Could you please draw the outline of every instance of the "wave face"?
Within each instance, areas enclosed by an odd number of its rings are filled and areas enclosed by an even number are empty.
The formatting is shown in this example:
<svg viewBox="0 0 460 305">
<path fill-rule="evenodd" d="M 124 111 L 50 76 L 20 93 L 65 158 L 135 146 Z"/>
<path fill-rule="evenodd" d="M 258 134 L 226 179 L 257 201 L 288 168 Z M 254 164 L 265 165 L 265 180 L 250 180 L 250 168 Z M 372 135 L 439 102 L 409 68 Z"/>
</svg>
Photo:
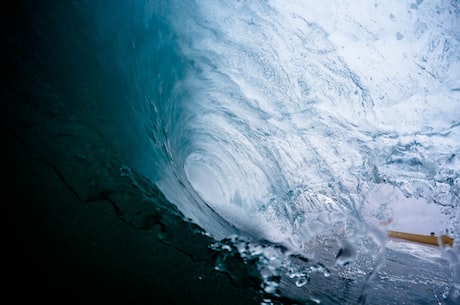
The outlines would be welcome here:
<svg viewBox="0 0 460 305">
<path fill-rule="evenodd" d="M 216 242 L 210 247 L 222 254 L 215 268 L 234 274 L 225 257 L 240 256 L 246 262 L 257 260 L 257 270 L 269 303 L 284 298 L 330 304 L 347 299 L 345 288 L 339 299 L 333 299 L 334 291 L 322 287 L 331 277 L 355 279 L 360 302 L 364 303 L 372 281 L 383 266 L 385 251 L 385 223 L 391 223 L 391 204 L 404 204 L 405 199 L 414 198 L 438 207 L 450 220 L 449 226 L 457 241 L 460 237 L 460 54 L 460 5 L 458 1 L 388 1 L 380 3 L 365 1 L 243 1 L 120 1 L 116 8 L 103 1 L 75 2 L 66 9 L 56 9 L 61 15 L 74 14 L 85 20 L 86 28 L 75 30 L 73 38 L 60 34 L 61 40 L 84 38 L 92 53 L 63 47 L 64 56 L 76 58 L 82 55 L 89 64 L 73 71 L 73 81 L 89 92 L 79 92 L 75 103 L 81 123 L 94 129 L 120 153 L 119 175 L 143 177 L 157 192 L 148 193 L 158 202 L 171 202 L 184 217 L 201 227 Z M 449 253 L 455 270 L 460 251 L 457 244 Z M 458 274 L 454 273 L 452 288 L 459 284 Z"/>
<path fill-rule="evenodd" d="M 235 228 L 249 235 L 285 244 L 300 250 L 304 242 L 333 223 L 350 221 L 359 228 L 369 212 L 374 213 L 388 198 L 388 193 L 401 192 L 407 197 L 422 198 L 443 207 L 454 217 L 458 206 L 459 100 L 458 64 L 459 58 L 458 3 L 434 4 L 342 4 L 332 1 L 322 5 L 287 3 L 237 1 L 233 3 L 197 1 L 186 4 L 172 3 L 166 16 L 177 44 L 179 60 L 173 67 L 184 72 L 183 77 L 174 84 L 174 98 L 168 117 L 175 118 L 167 134 L 174 168 L 158 182 L 161 189 L 181 210 L 214 236 L 221 238 L 232 232 L 208 223 L 209 213 L 201 211 L 203 203 Z M 157 3 L 151 2 L 146 11 L 153 16 Z M 177 192 L 177 182 L 187 185 L 183 192 Z M 199 200 L 191 200 L 185 193 L 195 193 Z"/>
<path fill-rule="evenodd" d="M 280 1 L 219 1 L 169 2 L 166 8 L 151 0 L 146 5 L 146 28 L 159 15 L 164 18 L 170 33 L 157 39 L 173 41 L 176 58 L 155 84 L 161 96 L 155 102 L 161 118 L 167 118 L 165 139 L 170 163 L 165 165 L 157 184 L 170 201 L 217 240 L 236 234 L 254 240 L 265 240 L 282 245 L 294 253 L 309 257 L 315 256 L 314 240 L 319 236 L 334 236 L 342 245 L 342 249 L 370 238 L 374 244 L 356 250 L 371 260 L 374 268 L 379 269 L 378 259 L 384 240 L 376 224 L 392 217 L 385 206 L 398 193 L 439 205 L 453 220 L 452 225 L 458 233 L 459 175 L 459 58 L 458 3 L 416 4 L 385 4 L 325 2 L 321 5 Z M 361 254 L 351 254 L 341 263 L 346 263 Z"/>
</svg>

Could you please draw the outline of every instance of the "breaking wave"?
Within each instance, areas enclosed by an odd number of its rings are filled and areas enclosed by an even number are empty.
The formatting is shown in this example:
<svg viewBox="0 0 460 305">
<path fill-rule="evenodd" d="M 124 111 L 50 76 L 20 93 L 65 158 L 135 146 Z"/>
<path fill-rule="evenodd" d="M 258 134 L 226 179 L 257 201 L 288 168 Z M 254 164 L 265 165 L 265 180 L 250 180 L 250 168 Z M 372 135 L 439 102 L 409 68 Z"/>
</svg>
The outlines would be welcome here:
<svg viewBox="0 0 460 305">
<path fill-rule="evenodd" d="M 125 222 L 148 226 L 146 218 L 135 218 L 151 207 L 122 205 L 125 195 L 111 177 L 125 177 L 156 206 L 161 217 L 151 223 L 170 225 L 167 214 L 182 215 L 213 240 L 210 247 L 220 254 L 215 269 L 227 272 L 236 278 L 242 276 L 232 268 L 232 258 L 239 258 L 247 264 L 254 264 L 268 303 L 288 299 L 324 303 L 342 302 L 353 295 L 327 288 L 330 278 L 355 280 L 360 302 L 364 303 L 369 287 L 384 264 L 386 230 L 393 220 L 392 207 L 412 198 L 436 206 L 451 220 L 447 224 L 456 240 L 460 239 L 460 158 L 460 9 L 458 1 L 394 1 L 378 3 L 366 1 L 309 1 L 139 1 L 122 1 L 115 7 L 102 1 L 76 2 L 69 6 L 85 27 L 55 31 L 54 39 L 79 41 L 79 47 L 54 46 L 52 40 L 45 40 L 63 64 L 71 58 L 83 58 L 87 65 L 73 67 L 69 82 L 75 83 L 74 100 L 68 100 L 66 124 L 73 124 L 70 133 L 89 138 L 98 136 L 113 147 L 105 175 L 99 168 L 89 184 L 80 187 L 83 173 L 69 170 L 69 180 L 81 197 L 89 200 L 109 195 Z M 459 245 L 446 251 L 454 270 L 458 269 Z M 93 147 L 79 157 L 83 162 L 100 157 Z M 41 85 L 51 102 L 62 93 Z M 180 246 L 184 241 L 179 237 L 163 237 L 167 241 Z M 69 13 L 62 3 L 56 10 L 62 17 Z M 455 292 L 460 282 L 457 270 L 452 281 Z M 65 161 L 55 161 L 65 172 Z M 62 131 L 64 119 L 55 123 Z M 88 130 L 76 126 L 91 126 Z"/>
</svg>

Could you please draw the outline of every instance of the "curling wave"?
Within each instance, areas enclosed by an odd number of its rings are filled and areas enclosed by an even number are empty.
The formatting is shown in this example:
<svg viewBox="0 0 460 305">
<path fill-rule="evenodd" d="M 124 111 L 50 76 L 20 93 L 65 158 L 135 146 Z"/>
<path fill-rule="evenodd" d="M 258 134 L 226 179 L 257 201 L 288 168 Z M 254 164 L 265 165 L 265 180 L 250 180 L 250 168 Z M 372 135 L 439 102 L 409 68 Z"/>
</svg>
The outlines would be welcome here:
<svg viewBox="0 0 460 305">
<path fill-rule="evenodd" d="M 174 226 L 179 218 L 191 223 L 190 232 L 200 232 L 212 238 L 210 248 L 220 253 L 215 268 L 238 277 L 228 257 L 241 258 L 245 264 L 254 264 L 269 302 L 286 299 L 339 304 L 356 294 L 364 304 L 371 282 L 382 268 L 385 254 L 385 224 L 392 221 L 392 204 L 403 204 L 408 197 L 435 205 L 450 218 L 449 226 L 456 241 L 460 240 L 460 116 L 460 7 L 458 1 L 408 2 L 392 1 L 383 3 L 330 1 L 315 3 L 288 1 L 179 1 L 137 0 L 119 2 L 116 7 L 103 1 L 59 3 L 43 16 L 60 16 L 59 23 L 51 17 L 41 26 L 51 34 L 41 40 L 45 58 L 53 58 L 54 65 L 38 62 L 48 70 L 30 77 L 31 92 L 43 100 L 29 106 L 47 118 L 42 129 L 27 129 L 26 124 L 19 124 L 37 153 L 60 169 L 77 195 L 87 201 L 108 197 L 123 221 L 141 228 Z M 450 297 L 455 294 L 460 284 L 458 266 L 458 243 L 446 252 L 454 272 Z M 339 293 L 328 288 L 332 277 L 342 284 L 344 279 L 358 282 L 350 292 L 347 285 Z M 180 248 L 187 238 L 160 232 L 158 237 Z M 58 69 L 66 71 L 66 84 L 55 76 Z M 72 157 L 65 157 L 65 147 L 72 147 Z M 32 116 L 18 120 L 34 120 Z"/>
<path fill-rule="evenodd" d="M 457 71 L 458 59 L 458 34 L 454 27 L 457 8 L 455 1 L 436 13 L 428 5 L 413 7 L 408 13 L 395 6 L 341 6 L 337 3 L 314 7 L 305 4 L 251 3 L 243 1 L 232 3 L 210 3 L 197 1 L 186 4 L 173 3 L 168 17 L 178 50 L 184 75 L 174 86 L 174 100 L 168 99 L 176 121 L 172 124 L 167 136 L 174 168 L 169 168 L 173 173 L 160 179 L 158 185 L 172 202 L 209 232 L 220 238 L 232 233 L 207 224 L 208 216 L 200 206 L 204 204 L 242 232 L 278 242 L 285 241 L 296 248 L 313 235 L 306 232 L 318 226 L 305 215 L 320 210 L 332 217 L 326 223 L 348 219 L 362 224 L 364 211 L 375 203 L 368 203 L 370 194 L 386 194 L 388 185 L 410 197 L 423 198 L 428 202 L 434 202 L 454 213 L 458 200 L 458 115 L 459 111 Z M 190 202 L 188 196 L 177 192 L 177 182 L 187 185 L 183 192 L 195 193 L 198 200 Z M 439 23 L 439 14 L 445 14 L 446 21 L 440 29 L 429 30 Z M 346 15 L 337 16 L 325 7 L 334 7 Z M 359 11 L 368 9 L 372 14 L 368 17 L 359 16 Z M 403 51 L 395 54 L 396 46 Z"/>
</svg>

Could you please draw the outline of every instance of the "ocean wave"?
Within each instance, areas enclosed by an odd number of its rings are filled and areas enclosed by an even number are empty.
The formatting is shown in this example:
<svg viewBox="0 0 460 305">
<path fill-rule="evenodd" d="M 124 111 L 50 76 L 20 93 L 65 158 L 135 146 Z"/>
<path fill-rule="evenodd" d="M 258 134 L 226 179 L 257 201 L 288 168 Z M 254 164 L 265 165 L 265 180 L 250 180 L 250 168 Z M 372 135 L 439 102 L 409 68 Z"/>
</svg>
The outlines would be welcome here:
<svg viewBox="0 0 460 305">
<path fill-rule="evenodd" d="M 55 65 L 47 65 L 39 60 L 36 67 L 22 69 L 33 76 L 27 89 L 48 102 L 27 104 L 28 114 L 39 108 L 46 118 L 41 129 L 28 129 L 25 137 L 38 154 L 59 169 L 82 201 L 109 197 L 122 221 L 141 228 L 160 227 L 157 238 L 193 253 L 192 234 L 207 236 L 212 251 L 218 251 L 216 269 L 236 275 L 231 257 L 256 268 L 263 290 L 273 302 L 284 297 L 327 304 L 344 301 L 347 296 L 332 297 L 330 289 L 320 290 L 329 279 L 357 281 L 359 302 L 364 302 L 372 281 L 384 266 L 386 230 L 392 221 L 394 208 L 401 198 L 414 198 L 437 206 L 450 220 L 445 226 L 451 228 L 455 241 L 460 238 L 459 158 L 460 70 L 460 34 L 458 24 L 460 13 L 458 1 L 408 2 L 391 1 L 387 3 L 325 1 L 320 4 L 290 1 L 139 1 L 124 1 L 116 7 L 103 1 L 62 3 L 43 15 L 65 17 L 70 7 L 74 17 L 59 28 L 52 17 L 42 27 L 50 32 L 40 40 Z M 189 234 L 167 234 L 164 226 L 175 227 L 180 220 L 188 223 Z M 62 152 L 72 144 L 77 161 Z M 55 75 L 59 69 L 66 72 L 66 83 Z M 314 287 L 299 294 L 295 287 Z M 452 253 L 460 254 L 457 242 Z M 46 72 L 34 73 L 43 65 Z M 33 115 L 18 120 L 35 120 Z M 74 29 L 72 22 L 82 26 Z"/>
</svg>

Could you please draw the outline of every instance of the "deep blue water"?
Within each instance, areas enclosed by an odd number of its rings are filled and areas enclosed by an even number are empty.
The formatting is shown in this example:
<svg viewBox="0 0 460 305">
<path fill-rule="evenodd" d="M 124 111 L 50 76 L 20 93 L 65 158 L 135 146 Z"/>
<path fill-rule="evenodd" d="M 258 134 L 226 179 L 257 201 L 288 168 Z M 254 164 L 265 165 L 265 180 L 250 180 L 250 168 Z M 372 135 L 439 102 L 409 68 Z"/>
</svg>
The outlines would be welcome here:
<svg viewBox="0 0 460 305">
<path fill-rule="evenodd" d="M 6 115 L 2 123 L 39 159 L 56 169 L 73 193 L 83 201 L 109 200 L 121 221 L 136 228 L 151 230 L 152 236 L 199 259 L 209 259 L 209 251 L 216 254 L 215 267 L 243 285 L 254 278 L 265 303 L 376 304 L 457 304 L 460 283 L 459 246 L 439 250 L 439 258 L 420 258 L 410 253 L 386 248 L 385 223 L 391 222 L 395 198 L 414 198 L 436 206 L 449 219 L 444 225 L 458 241 L 460 210 L 460 133 L 460 7 L 458 1 L 367 3 L 328 2 L 324 4 L 275 1 L 96 1 L 48 1 L 18 6 L 14 35 L 7 35 L 5 52 L 10 73 L 6 94 Z M 204 249 L 195 246 L 206 242 Z"/>
</svg>

